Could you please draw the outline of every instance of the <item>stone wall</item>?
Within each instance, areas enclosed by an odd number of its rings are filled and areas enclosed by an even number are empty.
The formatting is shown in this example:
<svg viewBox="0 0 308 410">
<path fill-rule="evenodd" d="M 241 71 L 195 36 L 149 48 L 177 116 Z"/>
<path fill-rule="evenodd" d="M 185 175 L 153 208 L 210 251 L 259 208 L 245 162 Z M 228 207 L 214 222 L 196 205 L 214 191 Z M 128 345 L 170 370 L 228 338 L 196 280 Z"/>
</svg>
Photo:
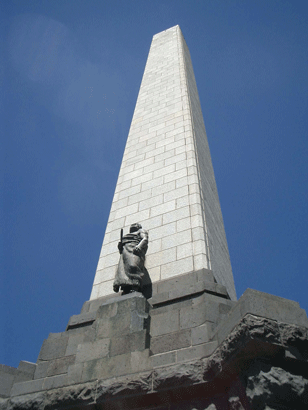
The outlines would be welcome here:
<svg viewBox="0 0 308 410">
<path fill-rule="evenodd" d="M 27 379 L 16 378 L 17 373 L 21 374 L 22 362 L 19 369 L 12 369 L 0 372 L 0 376 L 15 375 L 10 389 L 7 383 L 1 398 L 1 409 L 42 409 L 93 408 L 152 408 L 241 409 L 261 409 L 300 408 L 308 399 L 308 318 L 296 302 L 291 301 L 248 289 L 238 302 L 231 301 L 226 290 L 222 285 L 215 283 L 212 272 L 204 269 L 151 285 L 151 296 L 147 299 L 140 293 L 105 297 L 85 303 L 80 314 L 71 318 L 64 332 L 50 335 L 44 342 L 36 364 L 28 364 Z"/>
</svg>

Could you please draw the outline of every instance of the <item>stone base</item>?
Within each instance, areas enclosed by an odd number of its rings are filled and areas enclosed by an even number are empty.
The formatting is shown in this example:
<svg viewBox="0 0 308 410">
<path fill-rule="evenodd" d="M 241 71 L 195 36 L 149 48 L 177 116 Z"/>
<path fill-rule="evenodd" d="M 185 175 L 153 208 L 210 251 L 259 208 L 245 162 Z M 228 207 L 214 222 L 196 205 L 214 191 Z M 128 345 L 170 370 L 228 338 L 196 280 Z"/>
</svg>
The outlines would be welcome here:
<svg viewBox="0 0 308 410">
<path fill-rule="evenodd" d="M 38 409 L 93 408 L 97 409 L 144 408 L 231 409 L 303 409 L 308 401 L 308 318 L 296 302 L 248 289 L 237 303 L 229 300 L 225 288 L 215 283 L 211 271 L 202 270 L 178 277 L 153 285 L 151 298 L 147 299 L 140 293 L 110 296 L 85 303 L 80 314 L 71 318 L 65 332 L 50 335 L 44 342 L 36 364 L 22 362 L 17 370 L 3 365 L 0 374 L 2 381 L 0 409 Z"/>
</svg>

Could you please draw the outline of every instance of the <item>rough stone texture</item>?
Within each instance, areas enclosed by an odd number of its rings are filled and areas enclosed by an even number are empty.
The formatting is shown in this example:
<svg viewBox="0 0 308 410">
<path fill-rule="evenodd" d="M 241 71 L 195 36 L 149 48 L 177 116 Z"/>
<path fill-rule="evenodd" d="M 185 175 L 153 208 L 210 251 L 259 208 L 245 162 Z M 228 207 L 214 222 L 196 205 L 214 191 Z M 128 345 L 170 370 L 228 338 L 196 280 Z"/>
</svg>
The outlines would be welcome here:
<svg viewBox="0 0 308 410">
<path fill-rule="evenodd" d="M 308 379 L 300 375 L 293 374 L 286 370 L 267 363 L 255 362 L 245 374 L 247 381 L 247 386 L 246 390 L 249 401 L 253 409 L 257 409 L 272 408 L 281 408 L 302 409 L 307 408 L 308 402 Z"/>
<path fill-rule="evenodd" d="M 49 339 L 44 340 L 38 359 L 39 361 L 42 360 L 49 360 L 59 358 L 64 356 L 65 355 L 68 339 L 68 334 L 64 333 L 59 333 L 53 334 L 51 333 L 48 338 Z"/>
<path fill-rule="evenodd" d="M 246 410 L 277 409 L 304 409 L 308 399 L 308 368 L 307 364 L 308 340 L 307 328 L 247 313 L 237 324 L 222 342 L 217 347 L 216 332 L 211 337 L 212 342 L 199 344 L 194 347 L 179 349 L 151 356 L 148 349 L 87 361 L 69 366 L 68 374 L 61 374 L 36 380 L 14 384 L 10 400 L 0 400 L 0 409 L 42 409 L 90 408 L 95 405 L 95 409 L 138 408 L 148 408 L 147 397 L 150 393 L 149 404 L 160 403 L 161 409 L 169 408 L 206 409 L 241 409 Z M 180 356 L 184 351 L 204 348 L 211 349 L 216 351 L 206 353 L 198 351 L 194 360 L 185 354 L 184 361 L 180 363 Z M 124 313 L 121 307 L 113 308 L 105 304 L 102 308 L 112 318 L 115 311 Z M 139 295 L 123 300 L 123 306 L 127 306 L 127 300 L 133 305 L 142 305 Z M 293 348 L 296 349 L 301 358 L 283 354 Z M 185 341 L 192 329 L 204 329 L 204 326 L 181 331 Z M 59 359 L 52 359 L 49 364 L 53 364 Z M 169 334 L 165 340 L 170 340 L 173 336 Z M 54 340 L 62 339 L 53 335 Z M 138 335 L 146 334 L 146 329 Z M 230 319 L 226 316 L 225 323 Z"/>
<path fill-rule="evenodd" d="M 146 259 L 146 266 L 152 283 L 158 283 L 162 280 L 205 268 L 213 271 L 217 282 L 225 287 L 231 299 L 236 301 L 236 296 L 228 249 L 214 175 L 196 84 L 188 50 L 179 26 L 175 26 L 154 36 L 147 61 L 129 133 L 104 238 L 90 300 L 112 293 L 112 285 L 119 259 L 117 244 L 121 227 L 127 232 L 130 224 L 138 221 L 149 233 L 149 246 Z"/>
</svg>

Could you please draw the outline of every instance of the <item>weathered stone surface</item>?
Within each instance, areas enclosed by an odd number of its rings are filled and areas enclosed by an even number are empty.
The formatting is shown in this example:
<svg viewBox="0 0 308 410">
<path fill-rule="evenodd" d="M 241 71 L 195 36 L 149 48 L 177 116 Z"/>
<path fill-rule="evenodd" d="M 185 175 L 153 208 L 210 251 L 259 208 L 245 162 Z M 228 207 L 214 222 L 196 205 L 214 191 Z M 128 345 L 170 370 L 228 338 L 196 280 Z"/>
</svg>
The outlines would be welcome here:
<svg viewBox="0 0 308 410">
<path fill-rule="evenodd" d="M 13 397 L 9 400 L 7 410 L 40 410 L 44 409 L 45 397 L 46 393 L 44 392 L 37 392 L 37 393 L 22 395 L 24 396 L 17 396 Z"/>
<path fill-rule="evenodd" d="M 177 351 L 177 362 L 179 362 L 191 360 L 210 356 L 216 348 L 217 347 L 217 343 L 215 340 L 214 342 L 210 342 L 190 347 L 185 349 L 181 349 Z"/>
<path fill-rule="evenodd" d="M 208 324 L 204 324 L 204 325 L 191 329 L 192 345 L 197 345 L 199 344 L 208 342 L 210 338 L 210 332 Z"/>
<path fill-rule="evenodd" d="M 151 331 L 150 329 L 151 336 L 159 336 L 161 335 L 179 331 L 180 330 L 179 321 L 179 311 L 176 309 L 165 313 L 157 314 L 151 317 Z"/>
<path fill-rule="evenodd" d="M 8 398 L 4 399 L 6 398 L 1 398 L 0 396 L 0 410 L 6 410 L 8 406 L 9 400 Z"/>
<path fill-rule="evenodd" d="M 44 410 L 53 409 L 65 408 L 75 406 L 91 404 L 95 401 L 96 389 L 97 383 L 96 381 L 92 383 L 87 383 L 74 385 L 57 389 L 51 390 L 46 394 L 45 401 L 45 405 Z"/>
<path fill-rule="evenodd" d="M 11 366 L 0 365 L 0 397 L 8 397 L 10 394 L 11 389 L 13 385 L 15 378 L 18 372 L 16 368 L 10 367 Z"/>
<path fill-rule="evenodd" d="M 300 375 L 293 374 L 281 368 L 273 366 L 269 364 L 260 362 L 255 362 L 248 370 L 246 373 L 247 381 L 247 387 L 246 392 L 253 409 L 264 409 L 266 405 L 275 408 L 280 408 L 301 409 L 307 408 L 308 398 L 308 379 Z"/>
<path fill-rule="evenodd" d="M 109 354 L 109 351 L 110 339 L 104 338 L 106 339 L 101 339 L 91 343 L 92 342 L 88 343 L 80 344 L 78 347 L 76 357 L 76 363 L 89 361 L 95 359 L 99 359 L 105 357 Z M 73 362 L 69 363 L 70 364 Z"/>
<path fill-rule="evenodd" d="M 226 360 L 229 355 L 242 348 L 250 339 L 260 339 L 272 343 L 281 343 L 278 325 L 276 321 L 248 314 L 241 320 L 241 321 L 223 340 L 219 347 L 221 360 Z M 222 324 L 213 339 L 220 341 L 224 332 Z"/>
<path fill-rule="evenodd" d="M 152 371 L 125 376 L 119 377 L 115 379 L 99 380 L 97 386 L 97 391 L 96 402 L 99 403 L 109 398 L 117 396 L 132 395 L 146 393 L 151 392 L 152 388 Z"/>
<path fill-rule="evenodd" d="M 209 270 L 203 269 L 198 272 L 191 272 L 183 275 L 179 275 L 178 277 L 158 282 L 152 297 L 149 299 L 149 303 L 153 306 L 163 303 L 166 303 L 189 296 L 191 296 L 202 293 L 210 293 L 219 295 L 223 297 L 227 297 L 227 292 L 225 287 L 214 282 L 213 273 Z"/>
<path fill-rule="evenodd" d="M 187 347 L 191 345 L 191 329 L 186 329 L 186 330 L 165 335 L 151 338 L 151 350 L 154 355 L 158 353 L 166 352 L 168 351 L 175 350 Z"/>
<path fill-rule="evenodd" d="M 44 340 L 38 359 L 38 361 L 43 360 L 49 360 L 58 358 L 60 357 L 64 357 L 67 346 L 68 339 L 69 337 L 68 333 L 62 332 L 64 333 L 54 333 L 56 334 L 51 333 L 48 338 L 49 339 Z"/>
<path fill-rule="evenodd" d="M 279 297 L 255 290 L 247 289 L 238 301 L 242 316 L 250 313 L 254 315 L 267 318 L 281 322 L 301 326 L 308 327 L 308 321 L 306 312 L 301 308 L 297 302 Z"/>
<path fill-rule="evenodd" d="M 195 362 L 191 362 L 178 364 L 171 366 L 156 368 L 153 374 L 153 387 L 154 391 L 159 391 L 159 390 L 176 386 L 185 386 L 194 384 L 199 383 L 203 381 L 204 366 L 202 361 L 197 361 Z"/>
<path fill-rule="evenodd" d="M 142 331 L 129 334 L 125 335 L 121 337 L 113 338 L 111 340 L 109 355 L 114 356 L 123 354 L 135 351 L 140 351 L 145 349 L 149 347 L 150 342 L 149 341 L 149 336 L 146 330 L 142 330 Z"/>
<path fill-rule="evenodd" d="M 77 315 L 73 315 L 70 319 L 67 326 L 67 330 L 73 327 L 85 326 L 84 325 L 90 324 L 95 321 L 96 316 L 96 312 L 88 312 Z"/>
<path fill-rule="evenodd" d="M 71 355 L 73 356 L 66 356 L 62 358 L 51 361 L 49 363 L 47 371 L 47 376 L 52 376 L 67 373 L 68 369 L 68 366 L 74 363 L 75 361 L 75 355 Z"/>
<path fill-rule="evenodd" d="M 37 364 L 34 376 L 34 380 L 46 377 L 47 375 L 48 368 L 50 363 L 49 361 L 40 361 L 42 362 L 38 362 L 38 364 Z"/>
<path fill-rule="evenodd" d="M 17 383 L 14 384 L 11 391 L 11 396 L 15 396 L 22 395 L 43 390 L 43 385 L 44 379 L 37 379 L 39 380 L 28 381 Z"/>
<path fill-rule="evenodd" d="M 151 362 L 149 356 L 149 351 L 150 350 L 146 349 L 141 352 L 137 351 L 115 356 L 111 357 L 106 357 L 101 359 L 89 361 L 84 363 L 82 374 L 82 381 L 86 382 L 87 380 L 101 379 L 120 376 L 128 374 L 135 373 L 146 370 L 151 368 Z"/>
<path fill-rule="evenodd" d="M 170 364 L 174 364 L 176 361 L 176 351 L 171 351 L 173 352 L 170 352 L 159 354 L 152 356 L 151 357 L 152 364 L 153 368 L 161 366 L 165 366 Z"/>
<path fill-rule="evenodd" d="M 68 386 L 70 383 L 70 381 L 67 374 L 62 374 L 58 375 L 52 376 L 44 379 L 43 388 L 45 390 L 55 389 L 60 388 L 64 386 Z"/>
<path fill-rule="evenodd" d="M 308 329 L 304 327 L 297 326 L 283 323 L 279 323 L 279 328 L 281 336 L 281 341 L 284 346 L 289 346 L 296 347 L 306 358 L 308 355 Z"/>
<path fill-rule="evenodd" d="M 20 375 L 21 373 L 21 377 L 17 376 L 17 380 L 29 380 L 33 379 L 37 364 L 25 361 L 20 361 L 18 368 L 18 371 Z"/>
</svg>

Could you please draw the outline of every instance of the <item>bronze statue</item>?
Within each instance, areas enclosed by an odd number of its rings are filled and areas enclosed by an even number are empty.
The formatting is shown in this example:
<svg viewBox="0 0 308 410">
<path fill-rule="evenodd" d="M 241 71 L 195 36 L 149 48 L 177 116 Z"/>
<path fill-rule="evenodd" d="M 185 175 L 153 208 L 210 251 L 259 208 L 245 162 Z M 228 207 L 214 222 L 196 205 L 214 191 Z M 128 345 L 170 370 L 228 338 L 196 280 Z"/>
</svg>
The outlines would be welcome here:
<svg viewBox="0 0 308 410">
<path fill-rule="evenodd" d="M 120 258 L 113 286 L 114 291 L 118 292 L 120 287 L 124 294 L 136 291 L 141 291 L 142 285 L 142 281 L 145 271 L 144 263 L 145 261 L 145 256 L 148 246 L 148 231 L 144 230 L 140 224 L 136 223 L 131 225 L 129 234 L 123 236 L 123 229 L 121 229 L 121 239 L 118 245 L 120 256 Z"/>
</svg>

